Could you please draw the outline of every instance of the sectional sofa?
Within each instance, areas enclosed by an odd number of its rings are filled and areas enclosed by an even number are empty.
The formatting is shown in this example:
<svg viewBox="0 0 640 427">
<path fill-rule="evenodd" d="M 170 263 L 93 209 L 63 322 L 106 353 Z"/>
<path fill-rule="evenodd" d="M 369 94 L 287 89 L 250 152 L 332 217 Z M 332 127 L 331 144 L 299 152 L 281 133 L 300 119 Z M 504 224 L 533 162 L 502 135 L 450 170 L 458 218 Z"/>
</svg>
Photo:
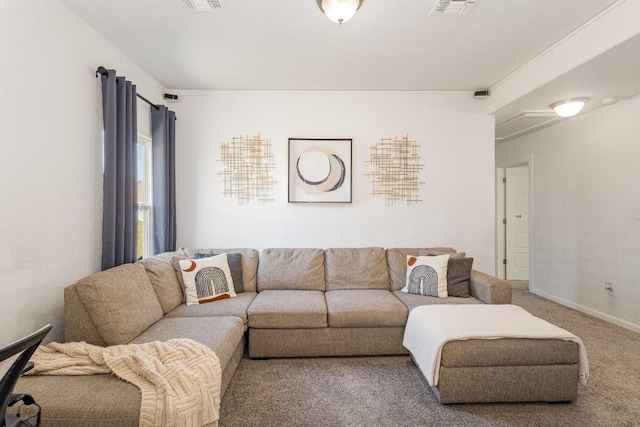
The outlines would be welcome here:
<svg viewBox="0 0 640 427">
<path fill-rule="evenodd" d="M 511 302 L 511 287 L 507 282 L 474 270 L 469 277 L 469 296 L 441 298 L 408 294 L 400 291 L 405 281 L 407 255 L 433 255 L 448 254 L 452 257 L 465 257 L 451 248 L 398 248 L 264 249 L 261 254 L 256 249 L 188 249 L 162 254 L 91 275 L 65 288 L 65 340 L 86 342 L 103 346 L 191 337 L 213 349 L 219 357 L 222 368 L 222 395 L 228 386 L 248 346 L 248 356 L 252 358 L 385 355 L 408 354 L 401 342 L 409 311 L 414 307 L 426 304 L 507 304 Z M 108 374 L 70 377 L 42 376 L 22 377 L 15 391 L 30 393 L 43 408 L 43 426 L 136 426 L 139 418 L 140 394 L 136 387 Z M 198 305 L 186 305 L 176 266 L 177 259 L 224 253 L 240 254 L 242 291 L 236 297 Z"/>
</svg>

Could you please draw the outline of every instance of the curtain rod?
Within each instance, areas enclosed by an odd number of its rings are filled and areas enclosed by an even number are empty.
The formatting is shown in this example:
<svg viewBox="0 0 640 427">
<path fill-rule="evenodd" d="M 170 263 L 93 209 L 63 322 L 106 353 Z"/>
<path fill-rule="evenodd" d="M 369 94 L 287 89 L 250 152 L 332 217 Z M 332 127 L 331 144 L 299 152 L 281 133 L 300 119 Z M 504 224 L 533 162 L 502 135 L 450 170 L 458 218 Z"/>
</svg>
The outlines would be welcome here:
<svg viewBox="0 0 640 427">
<path fill-rule="evenodd" d="M 136 92 L 136 96 L 148 104 L 152 107 L 158 110 L 161 108 L 157 105 L 153 103 L 143 96 L 137 93 Z M 98 77 L 98 75 L 106 75 L 108 74 L 108 70 L 104 67 L 103 66 L 99 66 L 96 71 L 96 77 Z"/>
</svg>

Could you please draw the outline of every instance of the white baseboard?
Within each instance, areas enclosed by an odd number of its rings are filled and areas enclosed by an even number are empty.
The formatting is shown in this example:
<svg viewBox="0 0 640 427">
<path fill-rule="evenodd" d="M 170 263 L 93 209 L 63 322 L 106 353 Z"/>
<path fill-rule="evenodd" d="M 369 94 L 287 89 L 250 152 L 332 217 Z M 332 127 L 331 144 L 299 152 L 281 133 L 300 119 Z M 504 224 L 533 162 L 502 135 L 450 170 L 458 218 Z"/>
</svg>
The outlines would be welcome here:
<svg viewBox="0 0 640 427">
<path fill-rule="evenodd" d="M 627 329 L 640 333 L 640 325 L 635 324 L 625 320 L 598 311 L 552 295 L 539 291 L 533 289 L 529 289 L 529 292 L 560 304 L 577 310 L 609 322 Z"/>
</svg>

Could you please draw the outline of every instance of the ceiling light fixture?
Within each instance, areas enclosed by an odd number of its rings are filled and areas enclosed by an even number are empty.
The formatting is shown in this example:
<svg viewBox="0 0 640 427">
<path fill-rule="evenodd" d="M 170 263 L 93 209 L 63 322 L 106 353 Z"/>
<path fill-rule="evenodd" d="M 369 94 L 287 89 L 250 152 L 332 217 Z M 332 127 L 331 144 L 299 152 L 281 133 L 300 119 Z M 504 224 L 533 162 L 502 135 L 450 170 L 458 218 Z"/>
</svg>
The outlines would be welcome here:
<svg viewBox="0 0 640 427">
<path fill-rule="evenodd" d="M 589 98 L 584 97 L 578 98 L 571 98 L 556 102 L 550 105 L 557 115 L 564 118 L 572 117 L 578 114 L 583 108 Z"/>
<path fill-rule="evenodd" d="M 339 24 L 346 22 L 354 16 L 356 12 L 361 6 L 364 0 L 316 0 L 319 7 L 328 18 L 332 21 Z"/>
</svg>

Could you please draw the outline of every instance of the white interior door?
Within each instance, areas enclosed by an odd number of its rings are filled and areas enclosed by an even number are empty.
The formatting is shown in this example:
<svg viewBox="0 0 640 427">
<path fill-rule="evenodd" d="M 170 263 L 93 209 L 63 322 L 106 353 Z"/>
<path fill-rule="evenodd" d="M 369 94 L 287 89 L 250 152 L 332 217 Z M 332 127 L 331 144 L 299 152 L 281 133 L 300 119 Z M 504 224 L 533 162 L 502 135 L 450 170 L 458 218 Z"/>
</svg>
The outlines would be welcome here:
<svg viewBox="0 0 640 427">
<path fill-rule="evenodd" d="M 529 280 L 529 171 L 528 165 L 515 167 L 506 168 L 506 194 L 505 198 L 506 212 L 506 278 L 510 280 Z"/>
</svg>

